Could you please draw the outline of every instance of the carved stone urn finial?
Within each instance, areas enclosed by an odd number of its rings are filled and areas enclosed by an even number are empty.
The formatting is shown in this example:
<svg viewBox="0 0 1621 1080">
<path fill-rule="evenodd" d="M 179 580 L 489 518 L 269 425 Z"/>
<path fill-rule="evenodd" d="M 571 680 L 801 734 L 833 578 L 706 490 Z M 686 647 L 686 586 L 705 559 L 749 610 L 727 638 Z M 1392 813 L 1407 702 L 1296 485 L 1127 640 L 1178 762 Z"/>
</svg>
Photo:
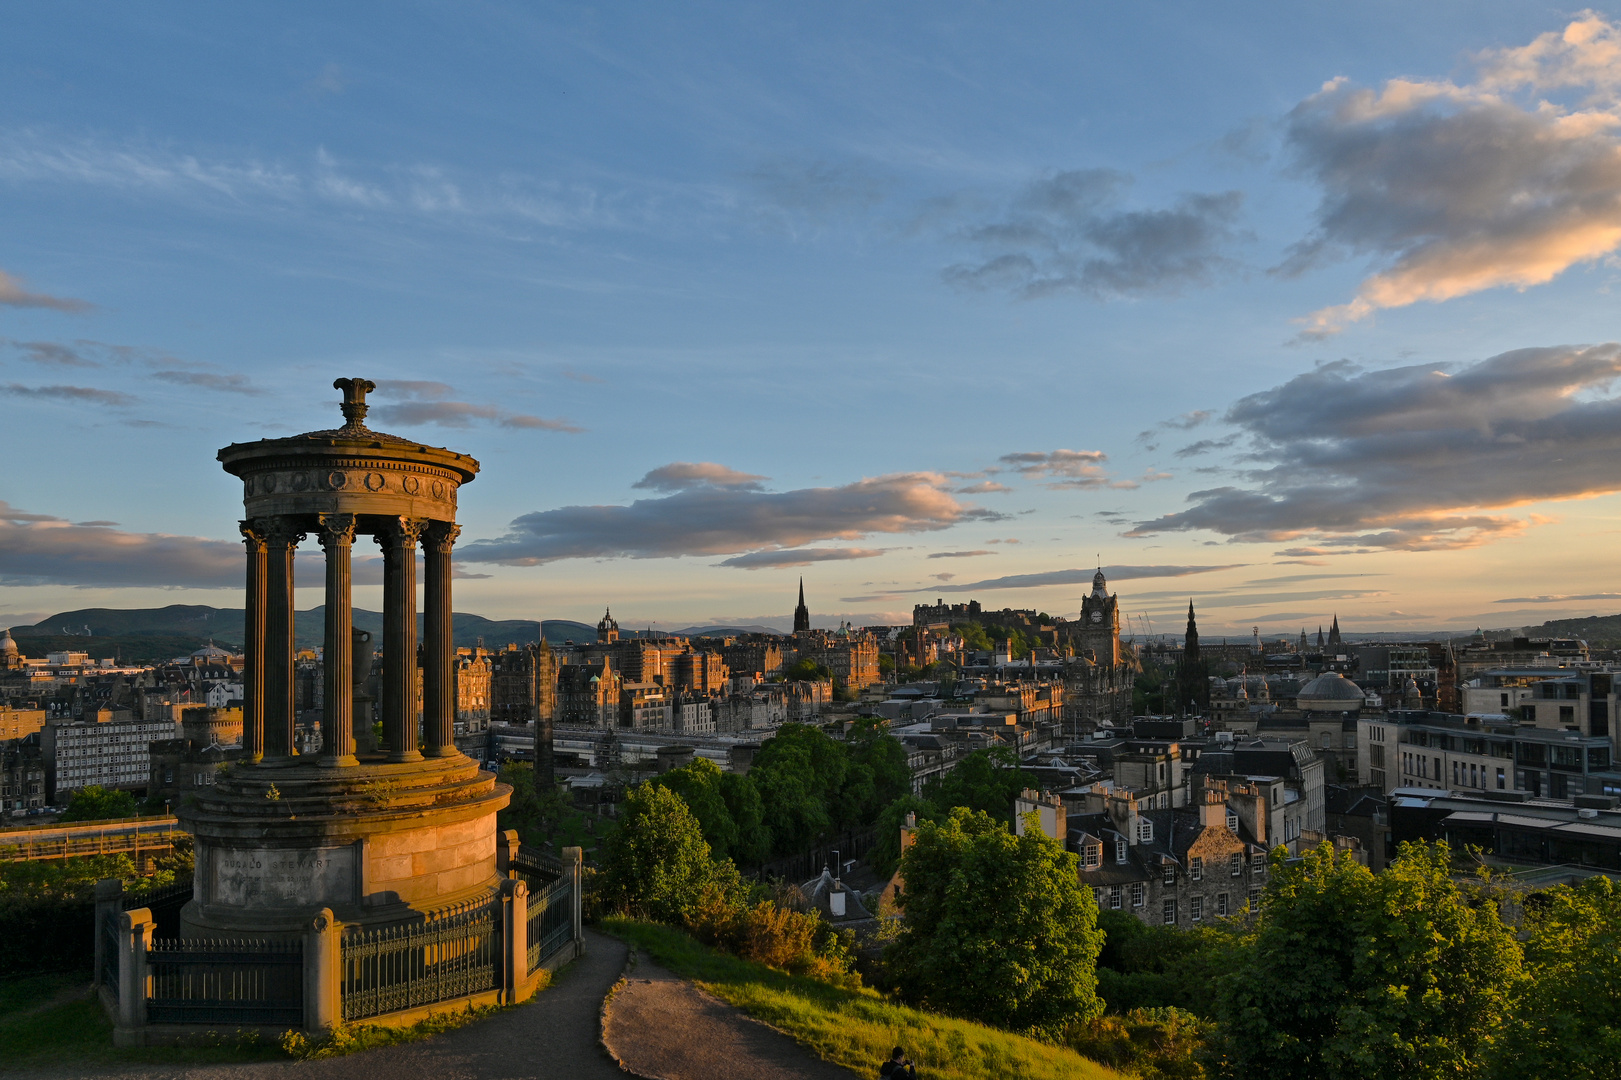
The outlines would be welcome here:
<svg viewBox="0 0 1621 1080">
<path fill-rule="evenodd" d="M 365 399 L 367 394 L 376 389 L 376 384 L 370 380 L 358 378 L 339 378 L 334 381 L 333 387 L 344 392 L 344 400 L 341 406 L 346 430 L 366 430 L 364 420 L 369 410 Z"/>
</svg>

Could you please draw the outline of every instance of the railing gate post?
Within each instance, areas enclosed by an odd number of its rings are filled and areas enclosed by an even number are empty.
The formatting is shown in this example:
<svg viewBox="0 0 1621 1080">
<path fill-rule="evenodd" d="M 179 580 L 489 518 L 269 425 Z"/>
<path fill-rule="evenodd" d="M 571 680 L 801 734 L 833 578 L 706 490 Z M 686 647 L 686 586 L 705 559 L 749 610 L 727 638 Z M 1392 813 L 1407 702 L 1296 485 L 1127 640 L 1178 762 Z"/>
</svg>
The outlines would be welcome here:
<svg viewBox="0 0 1621 1080">
<path fill-rule="evenodd" d="M 572 938 L 575 944 L 575 956 L 579 956 L 583 950 L 583 911 L 581 890 L 582 880 L 583 848 L 575 846 L 563 848 L 561 852 L 564 865 L 563 872 L 571 876 Z"/>
<path fill-rule="evenodd" d="M 514 878 L 502 882 L 503 893 L 501 939 L 503 947 L 500 962 L 503 972 L 502 984 L 504 1004 L 511 1005 L 520 1001 L 529 976 L 527 931 L 528 925 L 527 885 L 522 879 Z"/>
<path fill-rule="evenodd" d="M 116 920 L 121 911 L 124 887 L 122 880 L 114 878 L 99 880 L 94 887 L 95 913 L 95 981 L 98 987 L 106 984 L 109 970 L 116 970 L 116 958 L 107 955 L 111 943 L 108 939 L 108 924 L 110 920 Z M 118 987 L 114 985 L 108 988 L 112 993 L 117 993 Z"/>
<path fill-rule="evenodd" d="M 119 914 L 119 1000 L 114 1033 L 114 1044 L 121 1047 L 142 1045 L 148 989 L 147 966 L 147 950 L 151 943 L 155 928 L 149 908 L 141 908 Z"/>
<path fill-rule="evenodd" d="M 304 1027 L 310 1034 L 323 1034 L 332 1030 L 342 1019 L 340 978 L 341 974 L 341 927 L 329 908 L 323 908 L 314 915 L 304 934 L 303 959 L 304 999 Z"/>
</svg>

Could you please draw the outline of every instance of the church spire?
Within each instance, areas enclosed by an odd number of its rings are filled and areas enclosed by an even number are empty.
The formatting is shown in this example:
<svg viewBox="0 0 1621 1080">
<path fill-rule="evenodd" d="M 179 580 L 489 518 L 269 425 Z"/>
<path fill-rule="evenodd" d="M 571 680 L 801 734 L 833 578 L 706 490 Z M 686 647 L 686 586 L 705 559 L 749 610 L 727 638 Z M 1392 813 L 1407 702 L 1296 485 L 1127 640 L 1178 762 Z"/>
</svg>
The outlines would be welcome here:
<svg viewBox="0 0 1621 1080">
<path fill-rule="evenodd" d="M 808 632 L 810 628 L 810 621 L 808 608 L 805 602 L 803 577 L 801 577 L 799 587 L 799 600 L 794 612 L 794 633 Z"/>
</svg>

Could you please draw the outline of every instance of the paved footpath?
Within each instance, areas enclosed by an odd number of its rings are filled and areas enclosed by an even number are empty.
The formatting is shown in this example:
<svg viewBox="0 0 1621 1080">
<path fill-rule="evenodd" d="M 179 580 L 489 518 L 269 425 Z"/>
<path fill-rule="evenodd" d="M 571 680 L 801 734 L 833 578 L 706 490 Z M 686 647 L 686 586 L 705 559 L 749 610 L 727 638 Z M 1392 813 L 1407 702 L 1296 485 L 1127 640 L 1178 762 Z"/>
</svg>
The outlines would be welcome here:
<svg viewBox="0 0 1621 1080">
<path fill-rule="evenodd" d="M 799 1080 L 853 1080 L 859 1074 L 822 1060 L 778 1030 L 750 1018 L 696 986 L 651 963 L 644 954 L 639 955 L 634 969 L 608 1003 L 604 1036 L 608 1046 L 633 1074 L 651 1080 L 715 1080 L 733 1077 L 778 1077 Z"/>
<path fill-rule="evenodd" d="M 586 952 L 530 1003 L 449 1033 L 427 1040 L 326 1060 L 222 1065 L 118 1065 L 45 1069 L 23 1073 L 0 1072 L 8 1080 L 77 1080 L 80 1076 L 105 1080 L 551 1080 L 626 1080 L 626 1073 L 606 1054 L 599 1041 L 601 1006 L 605 996 L 623 973 L 628 955 L 625 942 L 586 930 Z"/>
</svg>

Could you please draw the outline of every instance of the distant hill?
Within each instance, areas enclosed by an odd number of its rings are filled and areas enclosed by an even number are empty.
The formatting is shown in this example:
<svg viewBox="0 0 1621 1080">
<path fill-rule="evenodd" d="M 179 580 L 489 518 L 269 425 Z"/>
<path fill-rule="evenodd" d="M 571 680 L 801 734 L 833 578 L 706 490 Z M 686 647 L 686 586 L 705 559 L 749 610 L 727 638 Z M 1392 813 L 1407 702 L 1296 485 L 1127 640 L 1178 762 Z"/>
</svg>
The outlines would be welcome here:
<svg viewBox="0 0 1621 1080">
<path fill-rule="evenodd" d="M 672 632 L 675 636 L 696 637 L 720 637 L 751 633 L 765 634 L 784 636 L 783 632 L 768 626 L 756 624 L 746 625 L 715 625 L 683 628 Z"/>
<path fill-rule="evenodd" d="M 167 659 L 194 651 L 211 640 L 224 647 L 242 648 L 245 610 L 192 605 L 173 605 L 154 609 L 84 609 L 60 613 L 31 626 L 12 627 L 12 634 L 27 655 L 68 650 L 89 651 L 94 658 L 118 656 L 136 662 Z M 457 647 L 474 647 L 481 639 L 487 648 L 534 642 L 542 636 L 556 645 L 566 640 L 594 641 L 596 627 L 568 620 L 491 620 L 474 614 L 454 613 L 452 620 L 453 641 Z M 319 646 L 324 635 L 324 606 L 294 613 L 294 643 L 301 648 Z M 384 619 L 381 613 L 355 608 L 354 625 L 373 634 L 380 641 Z M 424 617 L 418 613 L 418 628 L 421 633 Z"/>
<path fill-rule="evenodd" d="M 1595 646 L 1614 647 L 1621 643 L 1621 614 L 1557 620 L 1552 620 L 1538 626 L 1527 628 L 1527 637 L 1580 638 Z"/>
</svg>

